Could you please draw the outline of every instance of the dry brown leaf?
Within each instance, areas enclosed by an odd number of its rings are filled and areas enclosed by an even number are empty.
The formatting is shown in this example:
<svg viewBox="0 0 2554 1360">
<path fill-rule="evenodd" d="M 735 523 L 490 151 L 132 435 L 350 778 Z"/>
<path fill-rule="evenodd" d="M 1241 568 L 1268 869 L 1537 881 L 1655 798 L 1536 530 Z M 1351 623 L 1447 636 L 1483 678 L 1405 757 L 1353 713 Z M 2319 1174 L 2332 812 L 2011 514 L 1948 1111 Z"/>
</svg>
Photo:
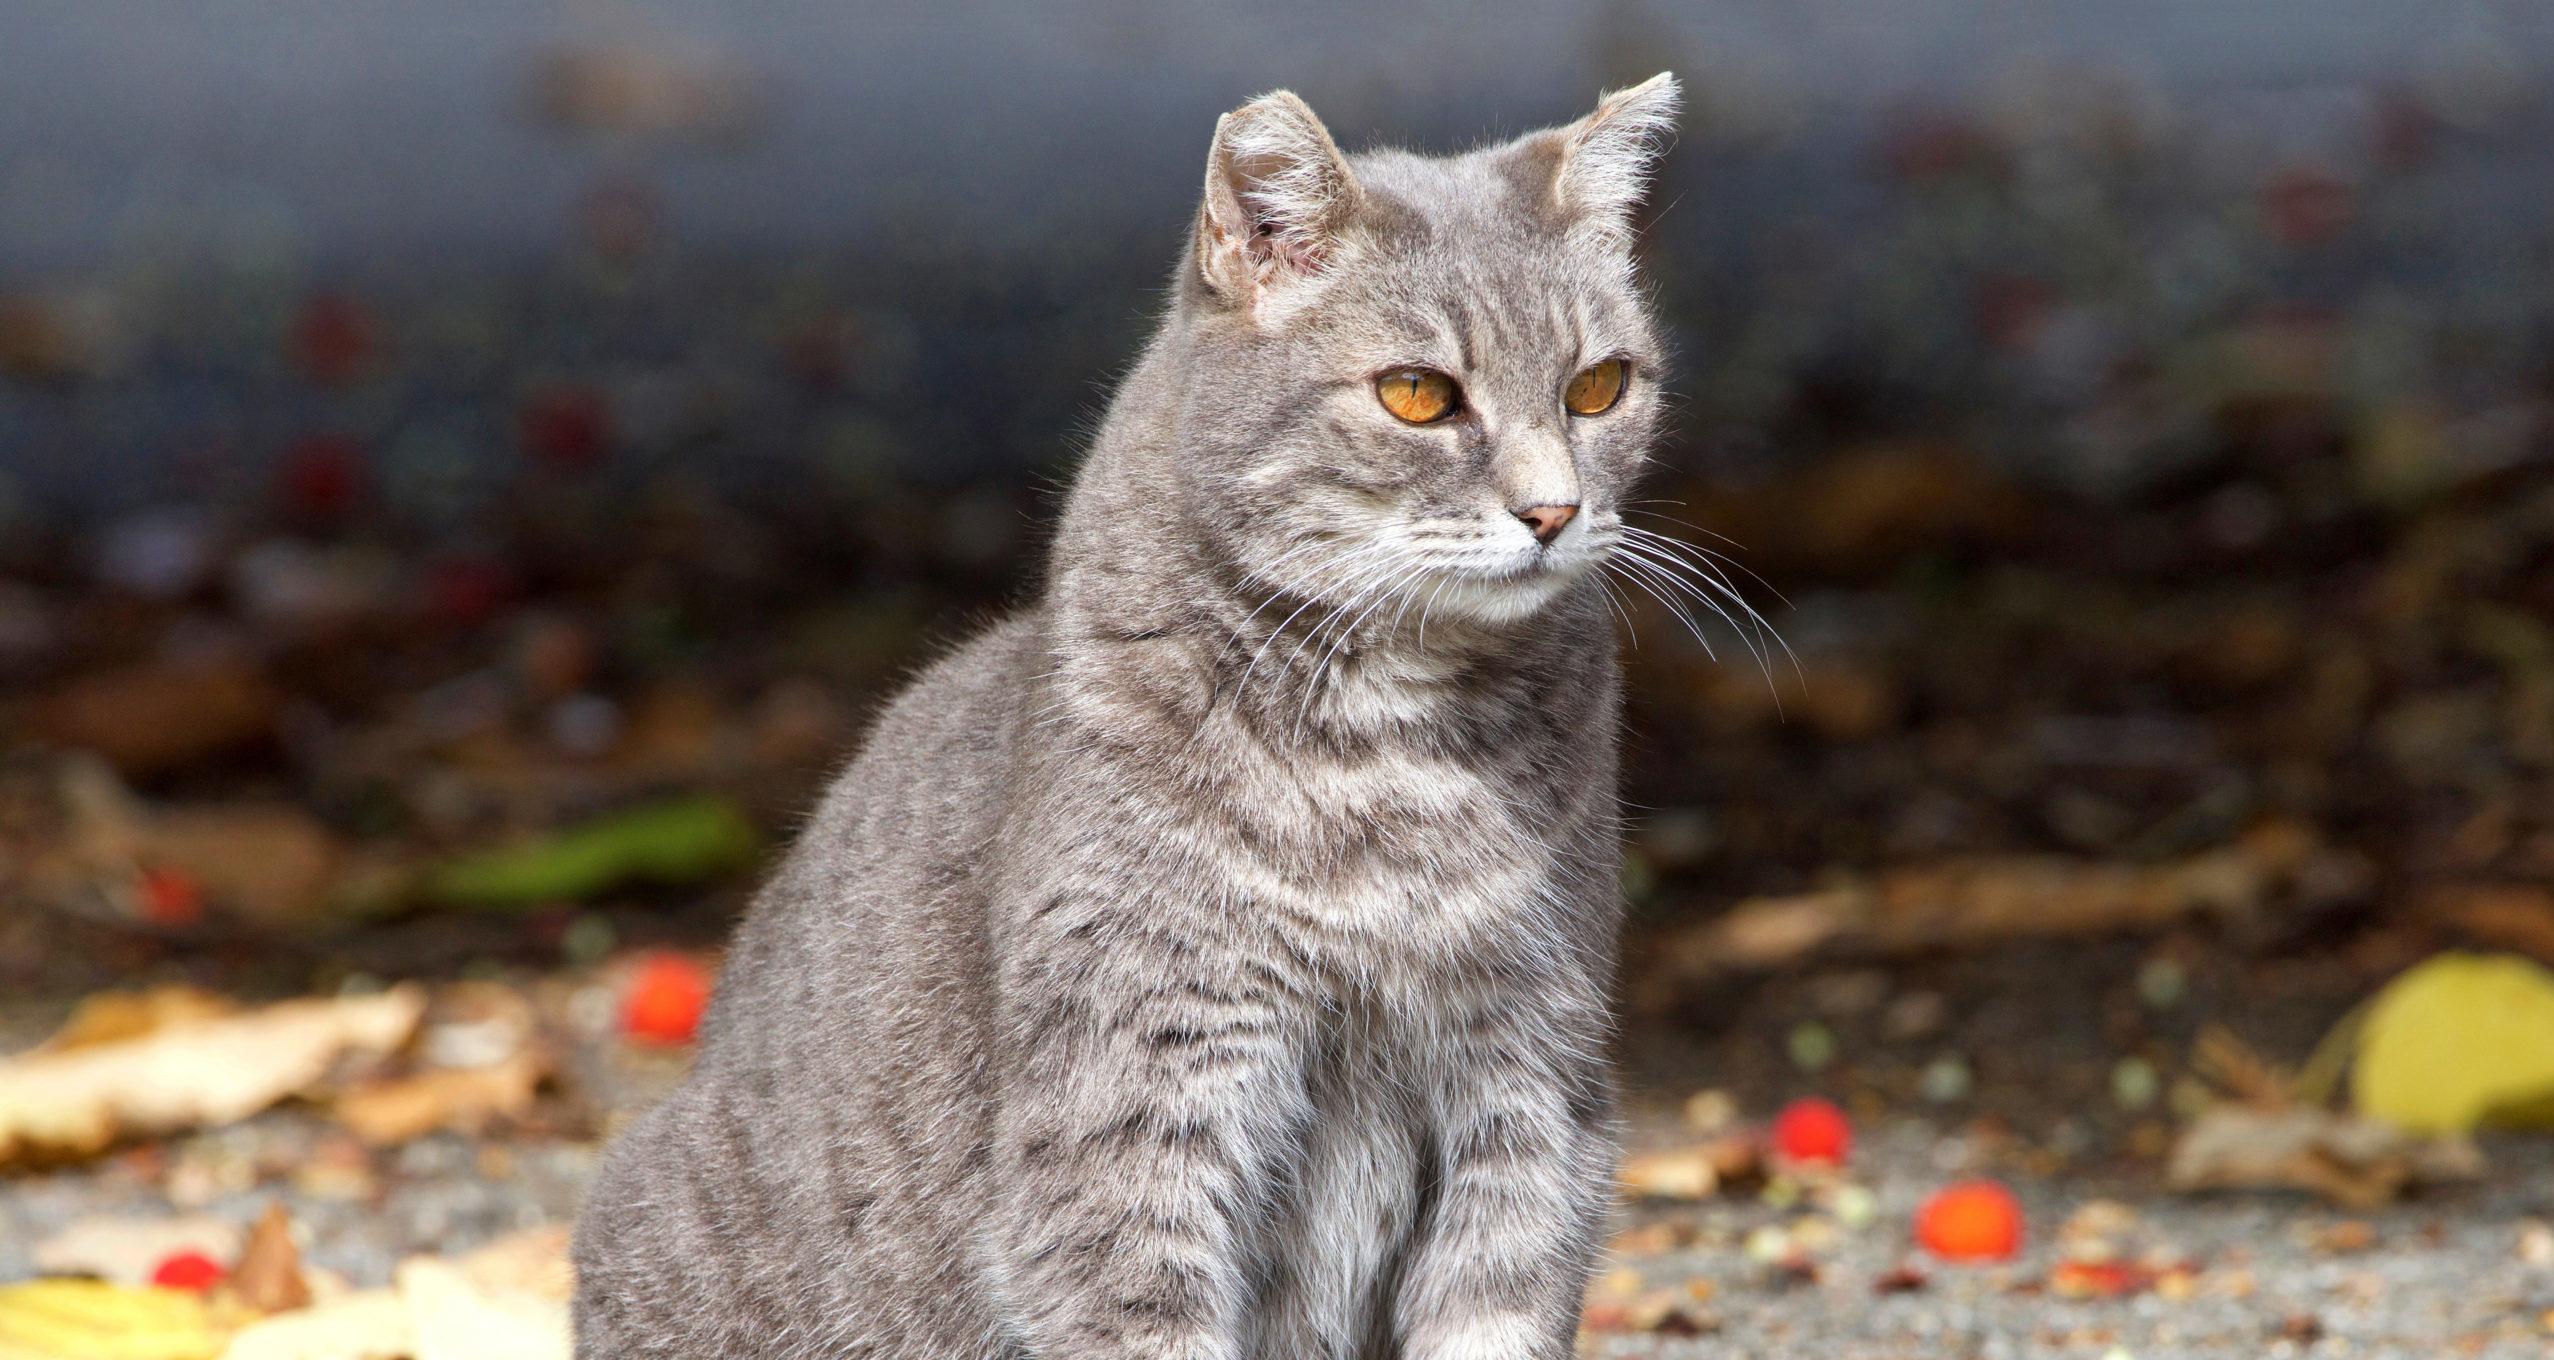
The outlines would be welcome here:
<svg viewBox="0 0 2554 1360">
<path fill-rule="evenodd" d="M 78 1003 L 64 1025 L 33 1051 L 57 1052 L 138 1038 L 159 1030 L 223 1017 L 237 1013 L 238 1006 L 228 998 L 192 986 L 172 985 L 137 993 L 112 991 L 93 994 Z"/>
<path fill-rule="evenodd" d="M 2465 885 L 2438 889 L 2423 898 L 2424 910 L 2455 925 L 2482 943 L 2520 951 L 2554 966 L 2554 893 L 2536 885 L 2503 883 Z"/>
<path fill-rule="evenodd" d="M 2276 1110 L 2294 1103 L 2295 1074 L 2265 1058 L 2224 1026 L 2211 1023 L 2203 1027 L 2195 1039 L 2189 1063 L 2193 1073 L 2259 1110 Z"/>
<path fill-rule="evenodd" d="M 545 1055 L 528 1049 L 488 1066 L 432 1070 L 361 1086 L 340 1096 L 332 1108 L 335 1119 L 364 1142 L 378 1146 L 405 1142 L 435 1130 L 448 1128 L 476 1135 L 496 1119 L 517 1117 L 530 1107 L 539 1086 L 551 1069 Z"/>
<path fill-rule="evenodd" d="M 17 1160 L 94 1154 L 122 1137 L 233 1123 L 318 1084 L 336 1058 L 348 1051 L 384 1052 L 398 1047 L 413 1033 L 426 1004 L 423 989 L 407 984 L 372 996 L 299 1000 L 155 1031 L 132 1039 L 55 1052 L 36 1052 L 0 1061 L 0 1166 Z"/>
<path fill-rule="evenodd" d="M 570 1228 L 558 1225 L 509 1235 L 456 1261 L 419 1257 L 401 1264 L 394 1289 L 362 1291 L 266 1318 L 239 1331 L 221 1360 L 564 1360 L 570 1353 L 568 1301 L 573 1283 L 567 1256 Z"/>
<path fill-rule="evenodd" d="M 1617 1175 L 1623 1188 L 1632 1195 L 1676 1199 L 1706 1199 L 1731 1182 L 1747 1180 L 1761 1174 L 1762 1147 L 1755 1138 L 1741 1132 L 1680 1149 L 1628 1158 Z"/>
<path fill-rule="evenodd" d="M 1617 1177 L 1626 1191 L 1637 1196 L 1678 1199 L 1701 1199 L 1716 1194 L 1719 1183 L 1717 1173 L 1697 1148 L 1638 1156 L 1626 1159 Z"/>
<path fill-rule="evenodd" d="M 190 665 L 152 661 L 78 677 L 30 707 L 25 722 L 30 733 L 58 746 L 95 751 L 128 776 L 158 773 L 270 736 L 280 701 L 276 689 L 252 660 L 221 656 Z"/>
<path fill-rule="evenodd" d="M 2485 1169 L 2479 1149 L 2463 1138 L 2425 1138 L 2383 1124 L 2301 1104 L 2274 1110 L 2223 1102 L 2202 1113 L 2180 1136 L 2167 1166 L 2167 1183 L 2176 1190 L 2301 1188 L 2351 1208 L 2367 1208 L 2385 1203 L 2410 1185 L 2476 1179 Z"/>
<path fill-rule="evenodd" d="M 134 852 L 138 862 L 152 869 L 179 872 L 198 885 L 208 901 L 244 919 L 264 925 L 286 925 L 309 920 L 324 907 L 340 867 L 341 849 L 336 837 L 306 811 L 284 804 L 241 803 L 163 808 L 138 827 Z"/>
<path fill-rule="evenodd" d="M 252 1229 L 229 1280 L 242 1303 L 262 1313 L 284 1312 L 307 1307 L 313 1298 L 310 1284 L 303 1274 L 299 1249 L 294 1240 L 290 1217 L 280 1204 L 270 1204 Z"/>
<path fill-rule="evenodd" d="M 27 900 L 69 912 L 159 925 L 186 924 L 153 911 L 142 883 L 151 876 L 183 884 L 197 904 L 268 927 L 306 922 L 355 893 L 354 875 L 380 872 L 366 857 L 349 852 L 327 828 L 303 809 L 280 803 L 217 803 L 157 807 L 131 792 L 107 762 L 87 752 L 69 752 L 46 762 L 41 778 L 18 780 L 0 836 L 0 881 Z"/>
<path fill-rule="evenodd" d="M 1717 919 L 1661 938 L 1640 1000 L 1649 1008 L 1666 1003 L 1683 983 L 1733 969 L 1769 969 L 1834 944 L 1892 953 L 2011 939 L 2071 936 L 2160 927 L 2193 914 L 2239 915 L 2254 908 L 2294 856 L 2284 837 L 2260 837 L 2172 862 L 2151 866 L 2046 856 L 1984 857 L 1902 867 L 1869 880 L 1809 893 L 1744 900 Z"/>
</svg>

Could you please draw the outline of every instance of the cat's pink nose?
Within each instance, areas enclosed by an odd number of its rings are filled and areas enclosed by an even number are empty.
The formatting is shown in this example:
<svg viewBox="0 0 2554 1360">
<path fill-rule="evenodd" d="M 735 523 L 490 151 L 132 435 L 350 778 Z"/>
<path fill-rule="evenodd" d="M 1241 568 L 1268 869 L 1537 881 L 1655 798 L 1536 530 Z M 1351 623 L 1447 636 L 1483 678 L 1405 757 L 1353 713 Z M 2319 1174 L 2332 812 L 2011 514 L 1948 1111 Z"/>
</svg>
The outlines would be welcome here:
<svg viewBox="0 0 2554 1360">
<path fill-rule="evenodd" d="M 1575 515 L 1578 506 L 1565 504 L 1536 506 L 1512 512 L 1532 530 L 1538 541 L 1548 545 Z"/>
</svg>

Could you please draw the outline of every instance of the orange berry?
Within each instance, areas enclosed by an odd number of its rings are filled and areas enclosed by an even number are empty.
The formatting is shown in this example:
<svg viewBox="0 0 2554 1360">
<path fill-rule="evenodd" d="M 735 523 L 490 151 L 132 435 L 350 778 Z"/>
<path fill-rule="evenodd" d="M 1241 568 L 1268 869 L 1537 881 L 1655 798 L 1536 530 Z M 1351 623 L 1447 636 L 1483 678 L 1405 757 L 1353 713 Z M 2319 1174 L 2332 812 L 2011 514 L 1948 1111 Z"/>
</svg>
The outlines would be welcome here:
<svg viewBox="0 0 2554 1360">
<path fill-rule="evenodd" d="M 699 963 L 677 954 L 655 954 L 640 961 L 630 975 L 623 999 L 623 1028 L 630 1037 L 645 1043 L 670 1046 L 692 1043 L 711 994 L 711 979 Z"/>
<path fill-rule="evenodd" d="M 159 1262 L 151 1274 L 150 1281 L 153 1285 L 203 1293 L 222 1280 L 226 1273 L 224 1267 L 200 1250 L 187 1248 L 174 1252 Z"/>
<path fill-rule="evenodd" d="M 1981 1180 L 1952 1185 L 1936 1192 L 1921 1205 L 1913 1221 L 1916 1243 L 1942 1259 L 1952 1261 L 1991 1261 L 2009 1259 L 2019 1251 L 2023 1235 L 2023 1213 L 2013 1194 L 1997 1182 Z"/>
<path fill-rule="evenodd" d="M 1851 1156 L 1852 1134 L 1849 1118 L 1832 1102 L 1812 1097 L 1795 1100 L 1781 1110 L 1772 1124 L 1772 1145 L 1781 1159 L 1806 1164 L 1841 1165 Z"/>
</svg>

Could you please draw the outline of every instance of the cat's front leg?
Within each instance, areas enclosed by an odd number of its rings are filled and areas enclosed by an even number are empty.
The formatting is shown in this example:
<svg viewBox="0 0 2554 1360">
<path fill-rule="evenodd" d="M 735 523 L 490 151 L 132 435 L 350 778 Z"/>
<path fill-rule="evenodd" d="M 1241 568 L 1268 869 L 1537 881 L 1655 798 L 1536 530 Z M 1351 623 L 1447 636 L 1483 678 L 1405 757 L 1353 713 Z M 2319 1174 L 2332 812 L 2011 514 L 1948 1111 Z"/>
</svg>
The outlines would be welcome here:
<svg viewBox="0 0 2554 1360">
<path fill-rule="evenodd" d="M 1610 1078 L 1590 1050 L 1601 1046 L 1602 1015 L 1579 1016 L 1580 1024 L 1529 1008 L 1484 1006 L 1469 1014 L 1445 1040 L 1436 1064 L 1437 1196 L 1395 1301 L 1395 1328 L 1405 1360 L 1558 1360 L 1571 1354 L 1586 1281 L 1613 1192 Z"/>
<path fill-rule="evenodd" d="M 1039 1360 L 1237 1360 L 1250 1282 L 1241 1256 L 1273 1144 L 1303 1101 L 1300 1067 L 1287 1051 L 1273 1004 L 1245 983 L 1193 976 L 1194 961 L 1174 947 L 1158 955 L 1121 935 L 1105 950 L 1058 938 L 1008 1004 L 1014 1050 L 1001 1081 L 997 1136 L 997 1210 L 987 1246 L 1005 1327 Z"/>
</svg>

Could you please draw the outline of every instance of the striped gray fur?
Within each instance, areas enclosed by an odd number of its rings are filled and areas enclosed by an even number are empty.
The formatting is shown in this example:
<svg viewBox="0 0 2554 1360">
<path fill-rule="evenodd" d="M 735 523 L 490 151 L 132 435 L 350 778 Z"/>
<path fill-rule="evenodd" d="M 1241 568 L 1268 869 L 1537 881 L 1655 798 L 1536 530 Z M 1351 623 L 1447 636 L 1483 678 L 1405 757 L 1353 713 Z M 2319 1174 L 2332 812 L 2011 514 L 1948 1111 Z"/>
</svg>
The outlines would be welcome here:
<svg viewBox="0 0 2554 1360">
<path fill-rule="evenodd" d="M 1618 669 L 1602 576 L 1658 416 L 1660 348 L 1631 269 L 1629 220 L 1677 94 L 1667 76 L 1607 97 L 1582 121 L 1453 158 L 1341 153 L 1302 101 L 1276 93 L 1219 122 L 1200 216 L 1165 320 L 1115 399 L 1065 507 L 1041 599 L 928 668 L 884 714 L 739 929 L 689 1079 L 610 1150 L 577 1230 L 577 1353 L 587 1357 L 1557 1360 L 1567 1354 L 1612 1184 L 1608 998 L 1616 939 Z M 1464 407 L 1442 423 L 1406 425 L 1378 404 L 1376 375 L 1416 365 L 1455 377 Z M 1615 357 L 1632 376 L 1613 410 L 1576 416 L 1561 401 L 1574 373 Z M 1577 505 L 1547 546 L 1517 510 Z"/>
</svg>

